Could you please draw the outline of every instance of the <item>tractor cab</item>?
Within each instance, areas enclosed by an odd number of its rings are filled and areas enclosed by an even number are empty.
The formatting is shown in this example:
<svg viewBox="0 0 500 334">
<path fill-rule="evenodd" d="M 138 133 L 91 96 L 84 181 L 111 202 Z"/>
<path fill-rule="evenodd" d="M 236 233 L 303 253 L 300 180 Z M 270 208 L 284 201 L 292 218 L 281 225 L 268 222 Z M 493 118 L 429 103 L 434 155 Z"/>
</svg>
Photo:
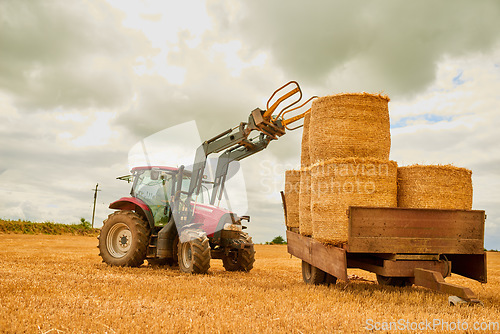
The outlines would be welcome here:
<svg viewBox="0 0 500 334">
<path fill-rule="evenodd" d="M 177 168 L 161 166 L 153 167 L 136 167 L 131 170 L 132 174 L 124 177 L 118 178 L 132 182 L 131 196 L 143 202 L 150 210 L 153 217 L 155 226 L 162 226 L 169 222 L 172 212 L 172 205 L 173 198 L 176 192 L 179 169 Z M 181 196 L 185 197 L 184 193 L 188 190 L 192 172 L 184 170 L 182 175 Z M 200 204 L 207 204 L 209 188 L 205 184 L 210 182 L 203 181 L 203 189 L 194 201 Z"/>
<path fill-rule="evenodd" d="M 171 206 L 169 202 L 174 191 L 175 183 L 175 175 L 178 170 L 171 168 L 148 168 L 141 167 L 132 169 L 133 183 L 130 195 L 144 202 L 150 209 L 156 226 L 166 224 L 170 220 L 171 212 Z"/>
</svg>

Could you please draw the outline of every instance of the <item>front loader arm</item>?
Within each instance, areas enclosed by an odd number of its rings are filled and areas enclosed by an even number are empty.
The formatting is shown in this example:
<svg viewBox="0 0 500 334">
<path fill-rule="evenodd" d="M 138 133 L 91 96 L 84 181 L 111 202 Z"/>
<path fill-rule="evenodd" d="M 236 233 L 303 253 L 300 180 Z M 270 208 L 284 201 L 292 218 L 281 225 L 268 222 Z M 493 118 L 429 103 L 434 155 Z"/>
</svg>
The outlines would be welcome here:
<svg viewBox="0 0 500 334">
<path fill-rule="evenodd" d="M 297 122 L 310 112 L 310 108 L 290 118 L 285 118 L 286 115 L 301 108 L 315 97 L 311 98 L 299 106 L 292 109 L 290 108 L 295 105 L 301 100 L 302 96 L 301 88 L 297 82 L 291 81 L 278 89 L 272 94 L 267 104 L 267 110 L 255 109 L 250 113 L 248 120 L 231 129 L 225 131 L 206 141 L 197 149 L 187 197 L 186 201 L 191 201 L 193 195 L 197 196 L 200 192 L 207 158 L 209 154 L 224 152 L 219 156 L 210 204 L 214 205 L 216 200 L 221 198 L 229 164 L 233 161 L 239 161 L 265 149 L 272 140 L 276 140 L 285 134 L 287 130 L 294 130 L 301 127 L 302 125 L 289 129 L 288 125 Z M 273 100 L 282 90 L 293 87 L 287 92 Z M 283 102 L 291 100 L 292 102 L 280 109 Z M 251 138 L 250 136 L 252 132 L 257 132 L 258 136 Z M 179 203 L 173 205 L 178 207 Z"/>
</svg>

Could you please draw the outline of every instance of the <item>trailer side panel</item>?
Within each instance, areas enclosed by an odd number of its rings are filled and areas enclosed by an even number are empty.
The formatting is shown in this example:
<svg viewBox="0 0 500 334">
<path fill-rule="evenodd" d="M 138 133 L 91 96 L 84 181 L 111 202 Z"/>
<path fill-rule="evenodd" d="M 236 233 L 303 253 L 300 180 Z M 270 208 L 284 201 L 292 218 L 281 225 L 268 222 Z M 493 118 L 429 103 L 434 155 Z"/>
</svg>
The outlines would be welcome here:
<svg viewBox="0 0 500 334">
<path fill-rule="evenodd" d="M 444 254 L 483 254 L 485 211 L 472 210 L 468 211 L 459 210 L 385 208 L 351 207 L 349 213 L 349 227 L 348 252 L 353 253 Z"/>
<path fill-rule="evenodd" d="M 309 237 L 306 237 L 291 231 L 287 231 L 287 240 L 288 252 L 294 256 L 344 281 L 348 281 L 347 274 L 347 267 L 346 252 L 344 249 L 332 246 L 325 245 Z"/>
</svg>

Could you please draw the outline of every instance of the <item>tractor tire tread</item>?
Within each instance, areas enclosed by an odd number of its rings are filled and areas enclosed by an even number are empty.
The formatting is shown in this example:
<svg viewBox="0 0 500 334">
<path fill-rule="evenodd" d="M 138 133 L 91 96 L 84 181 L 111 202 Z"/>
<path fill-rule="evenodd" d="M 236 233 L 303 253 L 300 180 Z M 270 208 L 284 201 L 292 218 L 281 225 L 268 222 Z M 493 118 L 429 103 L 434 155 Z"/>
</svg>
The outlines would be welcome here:
<svg viewBox="0 0 500 334">
<path fill-rule="evenodd" d="M 125 220 L 133 226 L 135 230 L 135 234 L 136 242 L 132 243 L 137 247 L 132 247 L 131 251 L 131 255 L 127 254 L 124 258 L 128 258 L 124 260 L 119 259 L 115 260 L 110 256 L 108 257 L 105 240 L 101 240 L 101 236 L 102 235 L 98 235 L 100 254 L 103 259 L 103 261 L 113 266 L 130 267 L 138 267 L 143 264 L 146 257 L 147 249 L 149 242 L 149 232 L 150 234 L 149 226 L 138 214 L 132 211 L 116 211 L 108 216 L 108 217 L 103 223 L 103 227 L 101 230 L 101 234 L 103 231 L 108 232 L 107 225 L 114 222 L 116 220 L 121 221 Z"/>
<path fill-rule="evenodd" d="M 187 268 L 182 265 L 183 262 L 181 258 L 183 256 L 183 252 L 181 250 L 182 245 L 183 244 L 179 243 L 178 248 L 178 261 L 180 270 L 187 273 L 199 274 L 203 274 L 207 273 L 210 267 L 211 255 L 211 249 L 209 240 L 205 233 L 200 233 L 200 231 L 190 231 L 187 233 L 191 234 L 191 240 L 187 242 L 191 243 L 191 268 Z"/>
<path fill-rule="evenodd" d="M 239 254 L 237 263 L 232 262 L 230 259 L 223 259 L 223 265 L 226 271 L 238 271 L 247 272 L 252 271 L 255 260 L 255 249 L 248 249 L 244 248 L 246 249 L 241 250 Z M 253 243 L 252 239 L 247 233 L 242 233 L 239 238 L 247 243 Z"/>
<path fill-rule="evenodd" d="M 210 266 L 211 254 L 211 250 L 209 240 L 206 236 L 203 240 L 197 239 L 194 240 L 192 245 L 193 255 L 193 273 L 205 273 L 209 270 Z"/>
</svg>

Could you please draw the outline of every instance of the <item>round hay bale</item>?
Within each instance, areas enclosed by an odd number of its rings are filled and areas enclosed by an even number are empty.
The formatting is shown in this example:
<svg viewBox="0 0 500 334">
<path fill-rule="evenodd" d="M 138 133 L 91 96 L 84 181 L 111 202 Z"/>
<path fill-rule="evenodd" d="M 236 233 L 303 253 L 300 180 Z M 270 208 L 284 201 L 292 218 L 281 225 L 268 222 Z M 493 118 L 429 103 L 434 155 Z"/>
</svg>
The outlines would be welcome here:
<svg viewBox="0 0 500 334">
<path fill-rule="evenodd" d="M 303 167 L 300 172 L 300 182 L 299 205 L 299 228 L 300 234 L 307 236 L 311 236 L 313 232 L 312 226 L 311 211 L 311 172 L 310 167 Z"/>
<path fill-rule="evenodd" d="M 473 191 L 471 173 L 471 171 L 465 168 L 461 168 L 450 165 L 413 165 L 398 168 L 398 206 L 406 208 L 424 208 L 447 209 L 472 210 Z"/>
<path fill-rule="evenodd" d="M 333 159 L 313 165 L 311 173 L 312 175 L 311 206 L 313 229 L 313 238 L 321 242 L 336 245 L 348 242 L 348 224 L 349 220 L 347 210 L 351 206 L 397 207 L 397 163 L 393 161 L 372 159 L 364 159 L 348 158 L 346 159 Z"/>
<path fill-rule="evenodd" d="M 309 127 L 311 114 L 310 112 L 305 115 L 304 120 L 302 137 L 301 148 L 301 167 L 308 167 L 311 165 L 310 161 L 309 142 L 309 131 L 310 125 Z"/>
<path fill-rule="evenodd" d="M 390 123 L 388 107 L 389 97 L 364 93 L 350 93 L 322 97 L 314 100 L 312 104 L 311 118 L 309 127 L 314 130 L 309 133 L 309 148 L 311 164 L 331 159 L 352 157 L 361 158 L 373 158 L 381 160 L 388 160 L 391 145 L 390 130 Z"/>
<path fill-rule="evenodd" d="M 299 228 L 299 202 L 300 180 L 300 171 L 296 170 L 287 170 L 285 173 L 285 190 L 286 212 L 286 226 L 290 228 Z"/>
</svg>

